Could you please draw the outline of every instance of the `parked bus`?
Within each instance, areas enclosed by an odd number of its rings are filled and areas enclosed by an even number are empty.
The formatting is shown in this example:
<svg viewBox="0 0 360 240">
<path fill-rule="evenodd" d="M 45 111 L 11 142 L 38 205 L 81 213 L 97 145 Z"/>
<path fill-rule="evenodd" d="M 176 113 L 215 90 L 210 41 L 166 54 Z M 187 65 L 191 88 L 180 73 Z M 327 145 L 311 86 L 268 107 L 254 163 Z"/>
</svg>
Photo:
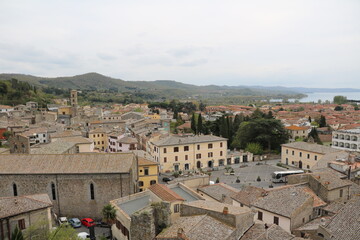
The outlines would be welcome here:
<svg viewBox="0 0 360 240">
<path fill-rule="evenodd" d="M 283 183 L 287 182 L 287 176 L 295 174 L 301 174 L 305 172 L 302 170 L 294 170 L 292 171 L 277 171 L 272 174 L 272 182 L 275 183 Z"/>
</svg>

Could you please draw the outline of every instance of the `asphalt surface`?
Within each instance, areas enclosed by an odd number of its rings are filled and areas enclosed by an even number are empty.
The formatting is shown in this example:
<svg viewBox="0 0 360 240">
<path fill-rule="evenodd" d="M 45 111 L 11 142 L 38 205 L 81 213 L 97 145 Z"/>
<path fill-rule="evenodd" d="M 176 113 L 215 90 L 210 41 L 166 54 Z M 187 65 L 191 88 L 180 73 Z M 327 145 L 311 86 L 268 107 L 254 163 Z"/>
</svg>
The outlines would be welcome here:
<svg viewBox="0 0 360 240">
<path fill-rule="evenodd" d="M 211 174 L 210 180 L 215 182 L 218 177 L 221 183 L 225 183 L 233 187 L 240 189 L 246 185 L 250 185 L 263 188 L 269 188 L 270 185 L 273 185 L 275 187 L 283 185 L 278 183 L 276 184 L 272 183 L 272 179 L 271 174 L 276 171 L 283 170 L 285 169 L 277 166 L 276 167 L 276 163 L 280 160 L 269 160 L 271 161 L 256 162 L 242 163 L 244 164 L 228 165 L 234 169 L 234 175 L 225 175 L 226 170 L 222 169 L 217 171 L 213 171 Z M 240 183 L 236 183 L 237 177 L 240 181 Z M 261 181 L 257 181 L 258 176 L 260 177 Z M 258 163 L 260 165 L 255 165 Z"/>
</svg>

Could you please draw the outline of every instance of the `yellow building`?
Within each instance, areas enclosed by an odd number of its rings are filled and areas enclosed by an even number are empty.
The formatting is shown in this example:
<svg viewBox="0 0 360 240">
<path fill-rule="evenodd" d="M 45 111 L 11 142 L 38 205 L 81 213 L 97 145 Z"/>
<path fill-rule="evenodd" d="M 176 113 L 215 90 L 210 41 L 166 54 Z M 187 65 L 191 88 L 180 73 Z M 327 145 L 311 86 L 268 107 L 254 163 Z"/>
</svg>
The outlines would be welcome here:
<svg viewBox="0 0 360 240">
<path fill-rule="evenodd" d="M 160 172 L 185 171 L 193 170 L 206 167 L 210 168 L 222 166 L 226 165 L 227 153 L 227 139 L 211 135 L 198 135 L 196 136 L 171 136 L 152 143 L 153 146 L 150 150 L 153 157 L 160 165 Z"/>
<path fill-rule="evenodd" d="M 107 132 L 102 128 L 98 128 L 93 130 L 89 132 L 89 138 L 93 140 L 94 142 L 94 149 L 99 149 L 97 150 L 105 151 L 108 147 L 108 139 Z"/>
<path fill-rule="evenodd" d="M 141 192 L 148 188 L 150 186 L 157 183 L 158 181 L 158 163 L 146 159 L 142 157 L 138 157 L 138 179 L 139 177 L 138 183 L 139 191 Z"/>
<path fill-rule="evenodd" d="M 143 116 L 146 118 L 155 119 L 161 119 L 161 116 L 158 114 L 147 114 Z"/>
<path fill-rule="evenodd" d="M 61 115 L 71 115 L 73 114 L 72 107 L 70 106 L 62 106 L 58 108 L 58 114 Z"/>
<path fill-rule="evenodd" d="M 283 144 L 281 154 L 281 162 L 284 164 L 297 167 L 301 169 L 310 169 L 322 158 L 327 154 L 341 151 L 327 146 L 321 145 L 315 143 L 299 142 L 292 142 L 294 143 Z"/>
</svg>

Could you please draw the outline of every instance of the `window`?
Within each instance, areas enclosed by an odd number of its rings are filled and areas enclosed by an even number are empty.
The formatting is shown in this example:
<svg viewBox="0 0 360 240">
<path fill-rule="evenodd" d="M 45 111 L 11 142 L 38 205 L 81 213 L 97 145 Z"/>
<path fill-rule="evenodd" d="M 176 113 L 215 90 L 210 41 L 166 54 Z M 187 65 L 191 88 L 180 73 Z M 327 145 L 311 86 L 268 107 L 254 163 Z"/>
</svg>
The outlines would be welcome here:
<svg viewBox="0 0 360 240">
<path fill-rule="evenodd" d="M 138 183 L 139 187 L 142 187 L 144 185 L 143 181 L 139 181 Z"/>
<path fill-rule="evenodd" d="M 223 151 L 220 151 L 220 156 L 223 156 Z"/>
<path fill-rule="evenodd" d="M 307 165 L 307 169 L 310 169 L 310 167 L 311 166 Z"/>
<path fill-rule="evenodd" d="M 184 146 L 184 151 L 189 151 L 189 146 Z"/>
<path fill-rule="evenodd" d="M 201 159 L 201 154 L 196 154 L 196 159 Z"/>
<path fill-rule="evenodd" d="M 315 154 L 314 159 L 317 160 L 317 156 Z"/>
<path fill-rule="evenodd" d="M 209 152 L 208 155 L 208 157 L 213 157 L 213 153 L 211 152 Z"/>
<path fill-rule="evenodd" d="M 55 184 L 53 183 L 51 183 L 51 187 L 52 197 L 53 200 L 56 200 L 56 193 Z"/>
<path fill-rule="evenodd" d="M 200 145 L 197 145 L 197 150 L 200 150 Z"/>
<path fill-rule="evenodd" d="M 163 150 L 163 153 L 167 153 L 167 149 L 165 147 Z"/>
<path fill-rule="evenodd" d="M 104 144 L 104 141 L 102 141 L 102 144 Z"/>
<path fill-rule="evenodd" d="M 188 155 L 185 155 L 185 160 L 188 160 Z"/>
<path fill-rule="evenodd" d="M 211 143 L 209 144 L 208 145 L 208 149 L 212 149 L 213 148 L 213 144 Z"/>
<path fill-rule="evenodd" d="M 95 199 L 94 190 L 94 185 L 92 182 L 90 185 L 90 199 L 93 200 Z"/>
<path fill-rule="evenodd" d="M 220 144 L 220 148 L 223 147 L 223 143 L 221 141 Z"/>
<path fill-rule="evenodd" d="M 288 149 L 286 149 L 286 154 L 288 154 Z"/>
<path fill-rule="evenodd" d="M 178 161 L 178 156 L 175 156 L 175 161 Z"/>
<path fill-rule="evenodd" d="M 14 196 L 18 196 L 17 186 L 14 182 L 13 184 L 13 194 Z"/>
<path fill-rule="evenodd" d="M 19 221 L 18 219 L 18 225 L 20 230 L 24 230 L 26 228 L 25 224 L 25 220 L 24 219 L 20 219 Z"/>
<path fill-rule="evenodd" d="M 174 147 L 174 152 L 179 152 L 179 147 Z"/>
<path fill-rule="evenodd" d="M 144 175 L 149 175 L 149 169 L 148 168 L 144 168 Z"/>
<path fill-rule="evenodd" d="M 300 151 L 299 156 L 302 157 L 302 152 L 301 153 Z"/>
<path fill-rule="evenodd" d="M 274 224 L 279 225 L 279 218 L 275 216 L 274 217 Z"/>
<path fill-rule="evenodd" d="M 294 151 L 292 151 L 292 155 L 294 155 Z"/>
<path fill-rule="evenodd" d="M 339 195 L 341 199 L 342 196 L 343 198 L 343 189 L 340 189 Z"/>
<path fill-rule="evenodd" d="M 168 162 L 167 161 L 167 158 L 165 156 L 164 158 L 164 163 Z"/>
<path fill-rule="evenodd" d="M 80 150 L 79 146 L 76 146 L 76 153 L 79 153 L 80 151 Z"/>
<path fill-rule="evenodd" d="M 258 211 L 258 220 L 261 220 L 262 222 L 263 218 L 263 213 L 260 211 Z"/>
<path fill-rule="evenodd" d="M 310 159 L 310 154 L 307 154 L 307 159 Z"/>
<path fill-rule="evenodd" d="M 178 213 L 180 210 L 180 205 L 179 204 L 175 204 L 174 207 L 174 213 Z"/>
<path fill-rule="evenodd" d="M 156 180 L 151 180 L 150 183 L 150 185 L 156 184 Z"/>
</svg>

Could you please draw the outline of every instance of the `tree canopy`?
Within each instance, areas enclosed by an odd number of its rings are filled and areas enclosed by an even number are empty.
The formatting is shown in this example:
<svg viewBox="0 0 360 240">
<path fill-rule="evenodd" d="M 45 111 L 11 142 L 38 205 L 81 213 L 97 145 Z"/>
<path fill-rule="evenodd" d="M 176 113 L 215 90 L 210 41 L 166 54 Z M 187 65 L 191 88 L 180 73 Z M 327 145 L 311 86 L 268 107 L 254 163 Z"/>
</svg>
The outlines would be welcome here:
<svg viewBox="0 0 360 240">
<path fill-rule="evenodd" d="M 275 119 L 257 118 L 241 123 L 241 124 L 233 140 L 232 145 L 235 148 L 246 148 L 248 143 L 257 143 L 261 145 L 263 149 L 272 150 L 279 150 L 281 144 L 285 143 L 288 139 L 288 134 L 284 127 L 280 121 Z"/>
</svg>

